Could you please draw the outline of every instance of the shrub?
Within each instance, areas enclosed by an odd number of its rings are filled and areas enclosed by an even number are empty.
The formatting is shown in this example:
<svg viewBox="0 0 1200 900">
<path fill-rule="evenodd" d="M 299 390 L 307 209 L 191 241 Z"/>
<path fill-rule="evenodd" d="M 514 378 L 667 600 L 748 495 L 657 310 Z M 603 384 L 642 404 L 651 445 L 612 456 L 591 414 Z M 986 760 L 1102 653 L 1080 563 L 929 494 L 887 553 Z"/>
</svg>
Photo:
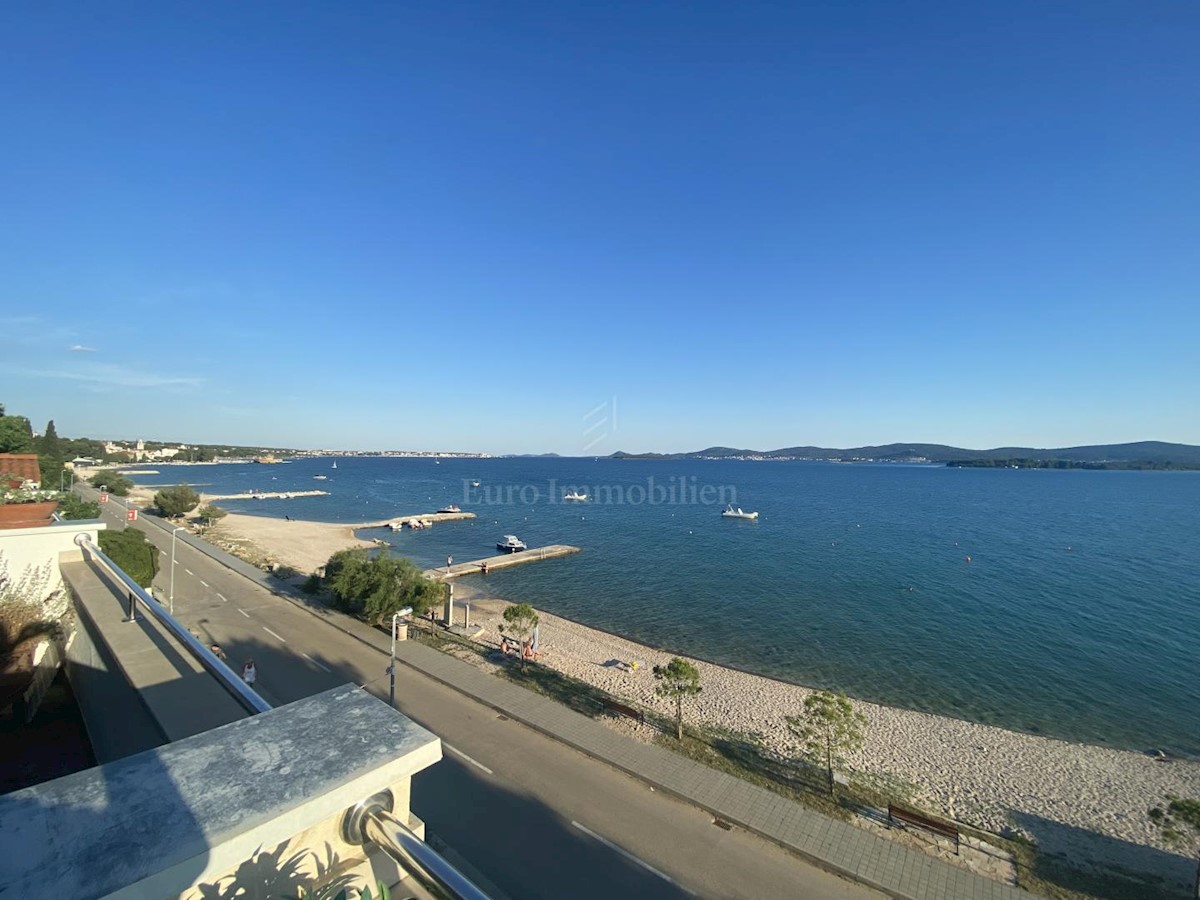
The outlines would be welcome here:
<svg viewBox="0 0 1200 900">
<path fill-rule="evenodd" d="M 103 530 L 99 532 L 99 542 L 101 550 L 142 588 L 149 588 L 159 568 L 158 559 L 160 550 L 149 542 L 141 531 L 131 528 L 120 531 Z"/>
<path fill-rule="evenodd" d="M 57 511 L 61 518 L 68 520 L 74 520 L 99 519 L 101 514 L 99 503 L 86 501 L 74 493 L 64 493 L 59 503 Z"/>
<path fill-rule="evenodd" d="M 187 484 L 180 484 L 173 487 L 165 488 L 154 494 L 153 503 L 165 517 L 175 518 L 185 514 L 196 508 L 200 501 L 199 495 Z"/>
<path fill-rule="evenodd" d="M 89 483 L 96 488 L 105 489 L 110 493 L 119 496 L 127 496 L 133 487 L 133 482 L 113 469 L 99 470 L 89 479 Z"/>
</svg>

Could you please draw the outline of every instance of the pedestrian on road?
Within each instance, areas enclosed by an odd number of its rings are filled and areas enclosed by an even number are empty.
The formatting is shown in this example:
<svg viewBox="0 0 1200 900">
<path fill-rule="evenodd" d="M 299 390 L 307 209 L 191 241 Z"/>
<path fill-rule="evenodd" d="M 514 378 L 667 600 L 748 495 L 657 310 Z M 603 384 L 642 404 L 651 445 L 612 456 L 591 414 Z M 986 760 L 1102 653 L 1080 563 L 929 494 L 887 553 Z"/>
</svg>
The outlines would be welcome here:
<svg viewBox="0 0 1200 900">
<path fill-rule="evenodd" d="M 210 648 L 212 653 L 221 660 L 224 661 L 228 658 L 218 643 L 213 643 Z"/>
<path fill-rule="evenodd" d="M 256 668 L 253 659 L 248 659 L 245 663 L 242 670 L 242 678 L 247 685 L 254 686 L 257 677 Z"/>
</svg>

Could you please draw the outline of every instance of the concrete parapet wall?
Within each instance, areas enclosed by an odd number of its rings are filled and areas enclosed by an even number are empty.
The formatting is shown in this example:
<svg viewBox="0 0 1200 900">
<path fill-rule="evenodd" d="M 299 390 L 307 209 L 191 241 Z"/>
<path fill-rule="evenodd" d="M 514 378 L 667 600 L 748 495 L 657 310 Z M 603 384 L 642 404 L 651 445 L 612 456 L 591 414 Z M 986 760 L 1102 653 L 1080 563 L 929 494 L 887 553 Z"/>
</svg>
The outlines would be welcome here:
<svg viewBox="0 0 1200 900">
<path fill-rule="evenodd" d="M 411 776 L 442 758 L 439 738 L 353 685 L 346 686 L 105 765 L 0 797 L 0 833 L 5 834 L 5 853 L 0 856 L 0 883 L 15 896 L 158 898 L 174 896 L 231 895 L 239 884 L 251 895 L 287 896 L 332 862 L 335 874 L 358 872 L 393 885 L 401 874 L 390 861 L 343 842 L 338 829 L 345 811 L 382 790 L 391 789 L 396 800 L 395 816 L 416 825 L 406 804 Z M 285 863 L 299 854 L 301 866 L 294 873 Z M 274 880 L 281 889 L 262 894 L 264 883 Z"/>
</svg>

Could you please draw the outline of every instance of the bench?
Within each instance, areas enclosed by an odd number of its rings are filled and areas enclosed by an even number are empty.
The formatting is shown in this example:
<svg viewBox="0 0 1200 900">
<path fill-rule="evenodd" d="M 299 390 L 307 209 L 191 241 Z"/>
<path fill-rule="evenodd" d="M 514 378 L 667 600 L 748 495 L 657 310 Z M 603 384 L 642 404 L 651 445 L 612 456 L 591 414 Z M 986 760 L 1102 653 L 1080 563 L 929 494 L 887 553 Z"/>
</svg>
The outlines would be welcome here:
<svg viewBox="0 0 1200 900">
<path fill-rule="evenodd" d="M 903 824 L 916 826 L 930 832 L 953 840 L 956 852 L 960 851 L 960 832 L 957 826 L 952 823 L 930 817 L 917 812 L 899 807 L 889 803 L 888 808 L 888 817 L 889 825 L 897 821 Z"/>
<path fill-rule="evenodd" d="M 604 700 L 604 711 L 625 716 L 635 720 L 640 724 L 645 724 L 645 717 L 643 712 L 632 707 L 610 700 Z"/>
</svg>

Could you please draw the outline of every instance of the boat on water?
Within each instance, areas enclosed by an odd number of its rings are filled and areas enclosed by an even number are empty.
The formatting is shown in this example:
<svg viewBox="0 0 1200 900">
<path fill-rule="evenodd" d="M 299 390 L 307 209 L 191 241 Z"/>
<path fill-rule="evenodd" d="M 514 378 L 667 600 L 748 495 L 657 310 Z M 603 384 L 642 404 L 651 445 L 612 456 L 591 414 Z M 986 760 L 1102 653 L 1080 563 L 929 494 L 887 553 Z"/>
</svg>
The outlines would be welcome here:
<svg viewBox="0 0 1200 900">
<path fill-rule="evenodd" d="M 528 546 L 515 535 L 504 535 L 504 541 L 496 543 L 497 550 L 511 553 L 526 550 Z"/>
<path fill-rule="evenodd" d="M 586 502 L 588 498 L 587 494 L 573 490 L 564 496 L 564 501 L 569 501 Z"/>
<path fill-rule="evenodd" d="M 472 480 L 471 482 L 471 486 L 474 487 L 479 487 L 481 483 L 479 480 Z"/>
<path fill-rule="evenodd" d="M 436 511 L 439 513 L 458 513 L 462 511 L 456 504 L 451 504 Z"/>
<path fill-rule="evenodd" d="M 327 476 L 323 475 L 317 475 L 313 476 L 314 480 L 327 480 Z"/>
<path fill-rule="evenodd" d="M 338 467 L 337 463 L 335 460 L 332 464 L 331 468 L 333 469 L 337 469 Z"/>
<path fill-rule="evenodd" d="M 735 508 L 730 503 L 721 514 L 722 517 L 743 519 L 750 520 L 756 520 L 760 514 L 756 511 L 752 512 L 743 511 L 740 506 Z"/>
</svg>

